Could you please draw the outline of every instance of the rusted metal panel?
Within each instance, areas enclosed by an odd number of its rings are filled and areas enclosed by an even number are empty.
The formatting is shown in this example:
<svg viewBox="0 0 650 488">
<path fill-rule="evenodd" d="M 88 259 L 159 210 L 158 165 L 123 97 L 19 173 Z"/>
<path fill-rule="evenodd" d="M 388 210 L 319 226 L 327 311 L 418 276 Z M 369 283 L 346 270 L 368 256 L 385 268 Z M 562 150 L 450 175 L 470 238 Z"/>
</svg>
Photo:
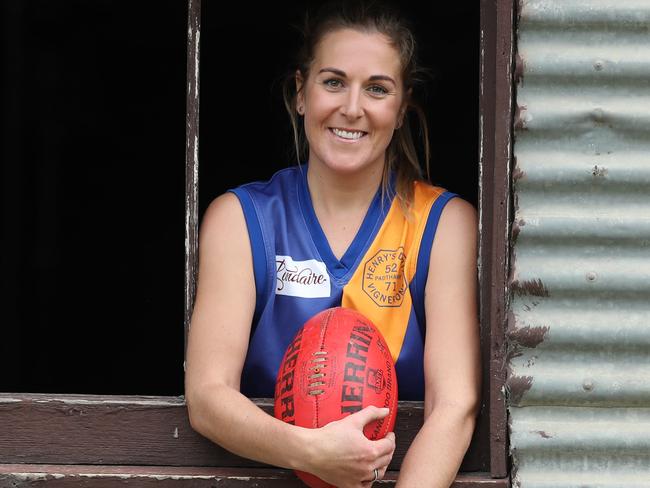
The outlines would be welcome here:
<svg viewBox="0 0 650 488">
<path fill-rule="evenodd" d="M 639 0 L 524 0 L 519 3 L 515 76 L 517 81 L 513 180 L 515 205 L 511 238 L 512 246 L 508 324 L 508 396 L 513 464 L 513 485 L 527 488 L 576 486 L 629 487 L 650 486 L 650 304 L 650 93 L 647 82 L 650 68 L 650 2 Z"/>
<path fill-rule="evenodd" d="M 595 486 L 625 488 L 650 486 L 650 412 L 648 408 L 603 408 L 547 406 L 512 408 L 512 444 L 515 448 L 515 486 L 542 488 Z"/>
</svg>

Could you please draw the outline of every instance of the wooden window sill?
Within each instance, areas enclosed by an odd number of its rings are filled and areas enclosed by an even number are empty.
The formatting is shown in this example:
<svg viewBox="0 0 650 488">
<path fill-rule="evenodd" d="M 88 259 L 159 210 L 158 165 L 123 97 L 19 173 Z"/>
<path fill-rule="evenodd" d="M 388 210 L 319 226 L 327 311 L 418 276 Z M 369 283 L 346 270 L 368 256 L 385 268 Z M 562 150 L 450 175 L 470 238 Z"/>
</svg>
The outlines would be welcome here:
<svg viewBox="0 0 650 488">
<path fill-rule="evenodd" d="M 303 488 L 306 486 L 290 471 L 278 469 L 250 468 L 182 467 L 156 466 L 135 466 L 25 464 L 0 464 L 0 486 L 28 487 L 45 485 L 49 488 L 66 487 L 82 487 L 105 488 L 117 486 L 149 487 L 180 487 L 205 488 L 214 487 L 217 481 L 219 487 L 251 487 Z M 509 488 L 509 479 L 491 479 L 487 473 L 463 473 L 458 476 L 452 488 Z M 398 472 L 389 470 L 384 480 L 376 482 L 374 486 L 394 486 Z"/>
</svg>

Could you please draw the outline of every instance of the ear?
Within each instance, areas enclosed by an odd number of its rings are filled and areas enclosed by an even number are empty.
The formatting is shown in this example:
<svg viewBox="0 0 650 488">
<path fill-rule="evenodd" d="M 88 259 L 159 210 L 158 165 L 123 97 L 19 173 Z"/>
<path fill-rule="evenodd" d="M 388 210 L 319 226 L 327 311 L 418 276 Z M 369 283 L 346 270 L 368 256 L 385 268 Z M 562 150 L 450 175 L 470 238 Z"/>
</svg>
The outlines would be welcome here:
<svg viewBox="0 0 650 488">
<path fill-rule="evenodd" d="M 304 82 L 303 76 L 302 75 L 299 70 L 296 70 L 295 75 L 296 88 L 297 96 L 297 105 L 299 105 L 303 103 L 303 93 L 301 90 L 303 86 Z"/>
</svg>

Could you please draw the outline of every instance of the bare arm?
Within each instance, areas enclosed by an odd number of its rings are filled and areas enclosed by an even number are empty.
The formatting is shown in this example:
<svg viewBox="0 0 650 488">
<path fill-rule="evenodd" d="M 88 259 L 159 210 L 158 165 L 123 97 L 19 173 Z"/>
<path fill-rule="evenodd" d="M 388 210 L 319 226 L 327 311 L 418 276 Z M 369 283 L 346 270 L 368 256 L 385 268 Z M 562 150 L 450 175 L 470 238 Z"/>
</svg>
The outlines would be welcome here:
<svg viewBox="0 0 650 488">
<path fill-rule="evenodd" d="M 188 339 L 185 384 L 186 399 L 192 427 L 208 438 L 238 455 L 292 469 L 300 462 L 290 454 L 301 452 L 298 448 L 304 442 L 302 429 L 292 429 L 263 412 L 239 391 L 241 373 L 247 349 L 255 302 L 255 288 L 251 253 L 243 214 L 235 194 L 226 194 L 215 200 L 208 209 L 202 222 L 199 246 L 199 270 L 197 294 Z M 286 449 L 280 450 L 272 448 L 275 443 L 285 445 Z"/>
<path fill-rule="evenodd" d="M 394 437 L 372 442 L 365 438 L 362 431 L 364 424 L 385 415 L 377 409 L 368 409 L 319 429 L 307 429 L 287 424 L 265 413 L 240 392 L 240 380 L 247 349 L 255 303 L 255 286 L 251 251 L 245 220 L 238 200 L 234 194 L 226 194 L 215 200 L 207 210 L 202 223 L 199 246 L 199 271 L 197 295 L 188 339 L 185 384 L 185 394 L 191 425 L 199 433 L 237 455 L 269 464 L 313 473 L 328 481 L 351 487 L 369 486 L 359 481 L 369 477 L 374 468 L 388 465 L 394 449 Z"/>
<path fill-rule="evenodd" d="M 425 294 L 425 308 L 427 323 L 424 358 L 425 380 L 425 422 L 405 456 L 397 486 L 412 488 L 448 488 L 452 484 L 472 437 L 480 394 L 480 353 L 477 302 L 477 222 L 475 209 L 468 203 L 459 199 L 453 199 L 446 206 L 441 217 L 432 249 L 429 272 Z"/>
</svg>

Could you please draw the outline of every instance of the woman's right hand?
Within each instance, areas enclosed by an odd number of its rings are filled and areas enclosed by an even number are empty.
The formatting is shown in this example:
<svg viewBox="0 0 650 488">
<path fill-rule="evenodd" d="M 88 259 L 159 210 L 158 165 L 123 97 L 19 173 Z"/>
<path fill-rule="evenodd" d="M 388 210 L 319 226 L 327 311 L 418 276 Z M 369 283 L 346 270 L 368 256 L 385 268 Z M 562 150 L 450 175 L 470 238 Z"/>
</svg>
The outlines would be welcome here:
<svg viewBox="0 0 650 488">
<path fill-rule="evenodd" d="M 393 432 L 388 433 L 383 439 L 375 440 L 369 440 L 363 433 L 364 426 L 372 421 L 386 417 L 390 409 L 369 406 L 340 420 L 332 422 L 320 428 L 314 430 L 310 450 L 311 454 L 308 468 L 304 470 L 339 488 L 369 488 L 374 480 L 374 469 L 378 469 L 378 479 L 382 479 L 392 458 L 395 448 L 395 436 Z"/>
</svg>

